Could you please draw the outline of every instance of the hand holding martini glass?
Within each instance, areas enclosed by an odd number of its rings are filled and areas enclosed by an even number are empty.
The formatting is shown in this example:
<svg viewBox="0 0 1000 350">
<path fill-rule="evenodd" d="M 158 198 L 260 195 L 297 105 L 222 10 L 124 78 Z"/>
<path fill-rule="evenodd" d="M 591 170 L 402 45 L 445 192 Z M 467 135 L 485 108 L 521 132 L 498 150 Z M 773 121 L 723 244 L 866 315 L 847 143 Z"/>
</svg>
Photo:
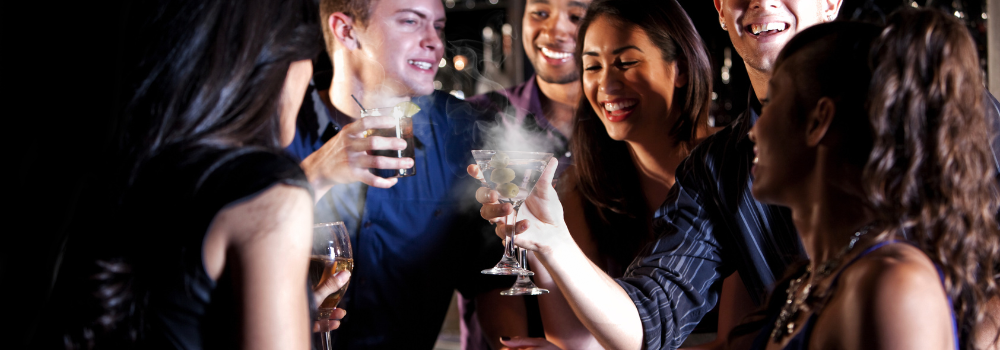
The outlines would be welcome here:
<svg viewBox="0 0 1000 350">
<path fill-rule="evenodd" d="M 540 177 L 545 166 L 552 157 L 552 153 L 528 152 L 507 152 L 491 150 L 473 150 L 473 155 L 482 175 L 481 180 L 484 186 L 497 191 L 500 195 L 499 202 L 512 204 L 514 212 L 512 218 L 508 216 L 508 229 L 504 242 L 505 248 L 503 257 L 497 265 L 490 269 L 483 270 L 482 274 L 532 276 L 534 273 L 526 269 L 520 260 L 518 249 L 513 243 L 513 223 L 517 222 L 517 215 L 518 211 L 533 189 Z M 549 292 L 543 289 L 535 288 L 533 284 L 528 288 L 524 282 L 531 283 L 526 277 L 519 277 L 518 284 L 522 287 L 518 291 L 512 288 L 507 295 L 541 294 Z"/>
</svg>

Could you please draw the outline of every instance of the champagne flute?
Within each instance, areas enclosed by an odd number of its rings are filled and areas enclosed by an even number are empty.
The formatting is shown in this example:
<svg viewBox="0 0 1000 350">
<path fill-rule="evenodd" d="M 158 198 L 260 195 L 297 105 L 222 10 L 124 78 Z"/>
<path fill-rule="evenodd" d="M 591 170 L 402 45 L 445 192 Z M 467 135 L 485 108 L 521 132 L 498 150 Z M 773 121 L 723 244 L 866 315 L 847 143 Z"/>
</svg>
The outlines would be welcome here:
<svg viewBox="0 0 1000 350">
<path fill-rule="evenodd" d="M 349 235 L 342 221 L 331 223 L 322 223 L 314 225 L 312 252 L 310 259 L 309 276 L 314 288 L 324 283 L 340 271 L 353 271 L 353 258 Z M 330 316 L 343 296 L 348 286 L 349 282 L 343 285 L 339 290 L 327 296 L 318 307 L 318 322 L 328 322 Z M 321 339 L 322 349 L 331 350 L 330 332 L 322 332 Z"/>
</svg>

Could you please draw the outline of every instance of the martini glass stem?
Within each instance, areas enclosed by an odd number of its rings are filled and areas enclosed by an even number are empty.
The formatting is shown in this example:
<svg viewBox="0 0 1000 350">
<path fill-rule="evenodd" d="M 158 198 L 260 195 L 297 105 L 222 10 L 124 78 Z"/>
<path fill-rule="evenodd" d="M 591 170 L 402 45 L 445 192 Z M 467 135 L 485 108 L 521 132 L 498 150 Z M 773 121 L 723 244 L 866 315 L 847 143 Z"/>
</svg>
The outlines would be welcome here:
<svg viewBox="0 0 1000 350">
<path fill-rule="evenodd" d="M 514 213 L 506 218 L 506 222 L 507 228 L 504 254 L 519 264 L 518 257 L 518 248 L 514 245 L 513 241 L 515 233 L 516 218 L 519 207 L 515 205 L 513 209 Z M 522 264 L 519 268 L 524 268 Z M 514 205 L 513 200 L 510 204 Z"/>
</svg>

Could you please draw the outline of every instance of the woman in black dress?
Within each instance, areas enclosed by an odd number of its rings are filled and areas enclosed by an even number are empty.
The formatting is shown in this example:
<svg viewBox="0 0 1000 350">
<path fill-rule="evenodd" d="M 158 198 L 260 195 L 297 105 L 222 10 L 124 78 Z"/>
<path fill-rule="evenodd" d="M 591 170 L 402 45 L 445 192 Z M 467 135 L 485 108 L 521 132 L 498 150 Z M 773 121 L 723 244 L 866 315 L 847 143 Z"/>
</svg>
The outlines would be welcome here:
<svg viewBox="0 0 1000 350">
<path fill-rule="evenodd" d="M 137 1 L 130 10 L 134 18 L 126 24 L 125 38 L 132 45 L 125 50 L 123 79 L 129 102 L 123 112 L 120 165 L 114 194 L 117 200 L 106 229 L 70 238 L 66 262 L 57 289 L 57 302 L 67 319 L 57 340 L 68 347 L 211 348 L 309 348 L 311 327 L 310 305 L 347 281 L 348 273 L 329 280 L 335 284 L 313 294 L 306 280 L 312 229 L 312 191 L 296 162 L 284 155 L 281 148 L 291 142 L 296 115 L 312 73 L 311 59 L 323 48 L 316 4 L 306 0 L 231 0 L 205 1 Z"/>
</svg>

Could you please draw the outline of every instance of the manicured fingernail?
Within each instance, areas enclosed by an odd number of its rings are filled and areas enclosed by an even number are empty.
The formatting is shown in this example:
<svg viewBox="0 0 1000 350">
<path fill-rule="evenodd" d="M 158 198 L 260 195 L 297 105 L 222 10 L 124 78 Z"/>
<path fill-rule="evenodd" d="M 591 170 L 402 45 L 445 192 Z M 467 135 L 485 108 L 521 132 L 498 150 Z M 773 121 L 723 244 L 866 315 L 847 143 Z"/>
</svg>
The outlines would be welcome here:
<svg viewBox="0 0 1000 350">
<path fill-rule="evenodd" d="M 509 341 L 511 338 L 507 336 L 502 336 L 499 338 L 503 341 Z"/>
</svg>

